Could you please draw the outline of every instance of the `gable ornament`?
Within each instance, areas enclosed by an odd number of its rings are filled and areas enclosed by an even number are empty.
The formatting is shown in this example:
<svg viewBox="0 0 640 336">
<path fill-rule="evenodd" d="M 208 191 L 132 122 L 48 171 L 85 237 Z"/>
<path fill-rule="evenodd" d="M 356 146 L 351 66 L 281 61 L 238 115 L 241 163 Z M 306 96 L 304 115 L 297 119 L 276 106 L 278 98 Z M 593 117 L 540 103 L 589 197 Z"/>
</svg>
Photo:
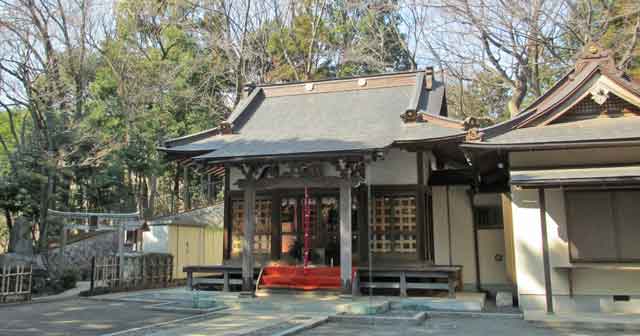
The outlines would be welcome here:
<svg viewBox="0 0 640 336">
<path fill-rule="evenodd" d="M 473 128 L 468 129 L 465 137 L 465 141 L 470 142 L 475 142 L 482 141 L 483 139 L 484 133 L 479 131 L 479 128 L 475 127 Z"/>
<path fill-rule="evenodd" d="M 225 122 L 220 123 L 220 128 L 221 132 L 223 135 L 227 135 L 232 134 L 232 124 L 227 121 L 223 121 Z"/>
<path fill-rule="evenodd" d="M 609 97 L 610 89 L 604 85 L 602 83 L 598 82 L 589 90 L 591 97 L 597 104 L 601 105 L 605 103 Z"/>
</svg>

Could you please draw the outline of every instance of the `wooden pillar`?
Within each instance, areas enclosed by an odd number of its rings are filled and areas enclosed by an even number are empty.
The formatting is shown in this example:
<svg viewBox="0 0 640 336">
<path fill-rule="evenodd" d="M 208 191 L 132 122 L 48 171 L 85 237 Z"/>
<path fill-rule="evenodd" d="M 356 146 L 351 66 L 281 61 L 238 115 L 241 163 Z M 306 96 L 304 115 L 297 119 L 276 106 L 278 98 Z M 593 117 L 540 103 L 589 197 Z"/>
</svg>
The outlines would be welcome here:
<svg viewBox="0 0 640 336">
<path fill-rule="evenodd" d="M 554 313 L 551 279 L 551 272 L 549 252 L 548 239 L 546 220 L 546 209 L 545 188 L 538 188 L 538 198 L 540 215 L 542 242 L 543 265 L 545 286 L 546 311 L 549 315 Z"/>
<path fill-rule="evenodd" d="M 361 185 L 360 189 L 358 193 L 359 200 L 358 201 L 358 226 L 359 244 L 358 249 L 360 266 L 365 264 L 362 264 L 368 260 L 369 239 L 368 232 L 369 219 L 368 221 L 369 212 L 368 185 Z"/>
<path fill-rule="evenodd" d="M 271 247 L 270 256 L 271 260 L 280 260 L 281 256 L 282 231 L 280 210 L 281 206 L 281 193 L 277 190 L 272 191 L 271 214 Z"/>
<path fill-rule="evenodd" d="M 184 194 L 184 210 L 190 210 L 191 208 L 191 196 L 189 188 L 189 169 L 186 165 L 183 169 L 183 174 Z"/>
<path fill-rule="evenodd" d="M 255 222 L 255 204 L 256 192 L 255 181 L 251 176 L 247 176 L 244 192 L 243 207 L 244 205 L 244 238 L 243 245 L 242 268 L 242 275 L 243 281 L 242 288 L 243 292 L 253 292 L 254 260 L 253 252 L 254 244 Z"/>
<path fill-rule="evenodd" d="M 423 152 L 416 152 L 417 161 L 417 177 L 416 212 L 416 241 L 417 259 L 422 262 L 426 260 L 426 214 L 425 210 L 426 204 L 425 198 L 424 173 L 424 161 Z"/>
<path fill-rule="evenodd" d="M 230 184 L 230 173 L 229 168 L 225 168 L 224 183 L 224 220 L 223 251 L 223 260 L 227 260 L 231 258 L 232 232 L 231 213 L 232 209 L 231 207 Z"/>
<path fill-rule="evenodd" d="M 340 202 L 339 206 L 340 228 L 340 269 L 342 288 L 343 293 L 348 295 L 352 293 L 352 234 L 351 230 L 352 226 L 351 219 L 351 196 L 351 183 L 350 178 L 346 177 L 340 184 Z"/>
</svg>

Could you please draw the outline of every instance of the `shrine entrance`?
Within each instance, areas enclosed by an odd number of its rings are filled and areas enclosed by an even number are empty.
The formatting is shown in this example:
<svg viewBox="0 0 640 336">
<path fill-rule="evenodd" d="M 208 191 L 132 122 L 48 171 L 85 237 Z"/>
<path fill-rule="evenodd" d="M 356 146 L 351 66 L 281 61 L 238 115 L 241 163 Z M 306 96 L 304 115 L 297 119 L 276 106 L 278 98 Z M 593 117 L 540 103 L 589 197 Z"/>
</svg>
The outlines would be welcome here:
<svg viewBox="0 0 640 336">
<path fill-rule="evenodd" d="M 310 211 L 309 230 L 310 253 L 309 260 L 312 265 L 339 265 L 339 222 L 338 195 L 329 193 L 316 195 L 309 193 L 309 200 Z M 281 255 L 284 259 L 302 261 L 305 229 L 303 224 L 304 214 L 304 196 L 290 196 L 282 198 L 280 211 L 281 227 L 282 232 Z"/>
<path fill-rule="evenodd" d="M 257 195 L 255 211 L 256 229 L 254 239 L 254 255 L 259 265 L 266 265 L 276 262 L 281 264 L 302 265 L 303 261 L 304 231 L 303 219 L 304 205 L 304 190 L 297 189 Z M 310 189 L 308 193 L 310 206 L 310 252 L 309 261 L 311 265 L 322 266 L 340 266 L 340 235 L 339 194 L 337 190 L 329 189 Z M 231 259 L 239 262 L 241 258 L 244 234 L 242 228 L 244 220 L 243 203 L 242 199 L 233 199 L 232 204 L 232 238 Z M 357 198 L 353 198 L 351 207 L 352 221 L 352 246 L 358 246 L 360 234 L 358 216 L 360 209 Z M 352 251 L 357 254 L 359 250 Z M 366 208 L 361 210 L 366 213 Z"/>
</svg>

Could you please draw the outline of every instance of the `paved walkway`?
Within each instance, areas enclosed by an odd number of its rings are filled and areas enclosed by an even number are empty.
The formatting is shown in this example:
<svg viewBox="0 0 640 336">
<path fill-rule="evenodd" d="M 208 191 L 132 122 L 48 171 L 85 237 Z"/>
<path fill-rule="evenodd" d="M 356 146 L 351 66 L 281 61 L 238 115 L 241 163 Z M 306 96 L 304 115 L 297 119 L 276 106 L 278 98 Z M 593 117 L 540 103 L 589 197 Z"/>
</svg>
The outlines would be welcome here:
<svg viewBox="0 0 640 336">
<path fill-rule="evenodd" d="M 32 301 L 36 303 L 47 302 L 72 298 L 78 297 L 81 292 L 84 291 L 89 290 L 90 286 L 90 281 L 78 281 L 75 288 L 73 288 L 58 294 L 45 296 L 35 297 L 32 298 Z"/>
<path fill-rule="evenodd" d="M 352 335 L 385 336 L 395 335 L 410 336 L 418 335 L 451 336 L 511 336 L 516 335 L 539 336 L 624 336 L 639 335 L 639 333 L 619 332 L 603 330 L 599 331 L 552 328 L 544 328 L 538 327 L 531 323 L 518 319 L 490 318 L 430 318 L 423 325 L 402 327 L 381 324 L 361 325 L 352 325 L 340 323 L 327 323 L 299 334 L 307 336 L 341 336 Z"/>
<path fill-rule="evenodd" d="M 255 298 L 238 298 L 238 293 L 226 293 L 201 291 L 197 294 L 201 300 L 206 299 L 214 299 L 220 304 L 228 308 L 218 312 L 212 312 L 205 318 L 185 323 L 181 322 L 157 327 L 150 325 L 148 329 L 139 330 L 126 335 L 144 335 L 163 336 L 186 335 L 271 335 L 293 327 L 315 322 L 336 313 L 336 305 L 350 303 L 352 299 L 344 299 L 337 295 L 314 296 L 306 295 L 286 295 L 280 294 L 266 295 Z M 169 306 L 187 307 L 192 303 L 191 299 L 194 293 L 184 288 L 171 289 L 112 294 L 94 297 L 93 300 L 133 302 L 143 302 L 148 305 L 163 302 L 172 302 Z"/>
<path fill-rule="evenodd" d="M 71 335 L 104 335 L 119 334 L 125 331 L 127 336 L 149 335 L 153 336 L 248 335 L 252 336 L 273 335 L 292 328 L 315 324 L 334 314 L 338 305 L 357 302 L 368 303 L 370 298 L 360 297 L 354 300 L 336 295 L 312 295 L 269 294 L 254 298 L 238 298 L 238 293 L 202 292 L 191 292 L 184 288 L 174 288 L 102 295 L 88 299 L 74 298 L 49 302 L 0 307 L 0 335 L 43 335 L 48 336 Z M 333 322 L 325 323 L 303 332 L 303 335 L 333 336 L 350 335 L 421 335 L 474 336 L 478 335 L 589 336 L 612 335 L 640 335 L 639 331 L 622 333 L 555 328 L 544 328 L 519 319 L 492 316 L 479 318 L 445 315 L 440 314 L 429 319 L 420 326 L 405 326 L 378 324 L 365 324 L 357 325 Z M 412 297 L 405 305 L 412 307 L 421 307 L 425 304 L 452 307 L 451 302 L 439 299 L 423 301 Z M 193 309 L 194 297 L 204 304 L 215 301 L 216 305 L 211 308 L 203 307 Z M 383 302 L 391 298 L 373 297 L 374 302 Z M 396 306 L 404 306 L 401 301 L 396 301 Z"/>
<path fill-rule="evenodd" d="M 134 328 L 139 326 L 170 321 L 188 316 L 184 314 L 167 312 L 159 312 L 142 308 L 145 304 L 125 302 L 103 302 L 79 298 L 40 303 L 31 303 L 16 305 L 0 306 L 0 336 L 53 336 L 72 335 L 77 336 L 99 335 Z"/>
<path fill-rule="evenodd" d="M 524 319 L 542 326 L 555 327 L 570 327 L 577 328 L 606 329 L 615 328 L 617 329 L 635 331 L 635 334 L 640 335 L 640 314 L 606 313 L 564 313 L 548 314 L 543 311 L 532 311 L 524 313 Z"/>
</svg>

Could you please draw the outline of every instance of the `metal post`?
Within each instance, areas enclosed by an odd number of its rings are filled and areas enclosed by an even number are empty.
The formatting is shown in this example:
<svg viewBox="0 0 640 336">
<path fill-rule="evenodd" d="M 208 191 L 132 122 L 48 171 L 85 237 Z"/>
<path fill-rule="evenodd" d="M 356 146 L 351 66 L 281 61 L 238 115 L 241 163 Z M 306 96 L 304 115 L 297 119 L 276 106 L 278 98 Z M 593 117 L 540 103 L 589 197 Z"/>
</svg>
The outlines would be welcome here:
<svg viewBox="0 0 640 336">
<path fill-rule="evenodd" d="M 90 292 L 89 290 L 90 295 L 93 295 L 94 290 L 95 286 L 95 276 L 96 258 L 94 255 L 91 259 L 91 271 L 90 288 Z"/>
</svg>

